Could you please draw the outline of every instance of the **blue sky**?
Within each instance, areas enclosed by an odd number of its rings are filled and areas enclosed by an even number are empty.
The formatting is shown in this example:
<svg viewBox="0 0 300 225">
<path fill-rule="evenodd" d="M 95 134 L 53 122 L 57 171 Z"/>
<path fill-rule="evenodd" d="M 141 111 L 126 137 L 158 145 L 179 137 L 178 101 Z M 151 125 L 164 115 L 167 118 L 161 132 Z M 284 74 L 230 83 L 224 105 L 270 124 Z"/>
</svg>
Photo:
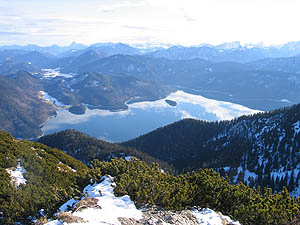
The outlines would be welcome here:
<svg viewBox="0 0 300 225">
<path fill-rule="evenodd" d="M 19 44 L 23 45 L 31 43 L 45 46 L 54 44 L 67 45 L 74 41 L 86 44 L 101 42 L 123 42 L 128 43 L 161 42 L 187 45 L 195 45 L 203 43 L 218 44 L 225 42 L 238 41 L 245 43 L 254 43 L 263 42 L 267 44 L 277 44 L 300 40 L 300 31 L 299 27 L 300 15 L 300 0 L 170 0 L 37 0 L 0 0 L 0 45 L 13 44 Z"/>
</svg>

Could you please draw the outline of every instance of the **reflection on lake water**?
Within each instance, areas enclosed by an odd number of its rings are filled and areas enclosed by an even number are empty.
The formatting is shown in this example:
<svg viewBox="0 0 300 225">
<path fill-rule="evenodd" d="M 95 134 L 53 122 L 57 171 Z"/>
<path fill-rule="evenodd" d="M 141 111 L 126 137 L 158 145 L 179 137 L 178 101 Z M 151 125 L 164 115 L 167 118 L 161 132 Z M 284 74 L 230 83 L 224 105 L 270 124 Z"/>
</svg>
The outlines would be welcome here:
<svg viewBox="0 0 300 225">
<path fill-rule="evenodd" d="M 185 118 L 194 118 L 211 121 L 231 119 L 243 115 L 252 114 L 259 111 L 253 110 L 243 106 L 231 103 L 208 99 L 198 95 L 188 94 L 182 91 L 178 91 L 175 93 L 170 94 L 167 98 L 151 102 L 141 102 L 130 104 L 128 110 L 115 112 L 97 109 L 93 110 L 88 109 L 84 115 L 75 115 L 64 109 L 58 109 L 56 117 L 51 118 L 42 129 L 45 134 L 48 134 L 66 129 L 75 129 L 94 137 L 114 142 L 119 142 L 128 140 L 151 131 L 157 128 L 179 120 Z M 165 100 L 168 99 L 177 102 L 177 106 L 170 106 Z"/>
</svg>

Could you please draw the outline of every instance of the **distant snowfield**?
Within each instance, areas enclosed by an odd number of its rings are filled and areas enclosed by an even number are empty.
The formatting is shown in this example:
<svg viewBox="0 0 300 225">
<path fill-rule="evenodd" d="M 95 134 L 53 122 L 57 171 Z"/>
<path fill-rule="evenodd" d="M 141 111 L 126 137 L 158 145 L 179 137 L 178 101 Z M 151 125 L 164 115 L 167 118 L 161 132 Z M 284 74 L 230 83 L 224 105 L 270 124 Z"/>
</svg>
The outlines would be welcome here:
<svg viewBox="0 0 300 225">
<path fill-rule="evenodd" d="M 68 78 L 74 77 L 73 76 L 72 74 L 68 74 L 60 73 L 60 68 L 55 68 L 57 69 L 43 69 L 41 70 L 43 75 L 43 78 L 47 79 L 52 78 L 59 77 L 57 76 Z"/>
<path fill-rule="evenodd" d="M 97 183 L 93 185 L 89 185 L 84 189 L 83 193 L 88 193 L 90 197 L 98 199 L 98 204 L 101 208 L 97 209 L 93 208 L 87 208 L 80 211 L 74 212 L 73 215 L 81 218 L 87 222 L 83 223 L 70 223 L 73 225 L 80 225 L 84 224 L 89 225 L 105 225 L 109 224 L 118 225 L 122 225 L 118 219 L 120 217 L 129 218 L 133 218 L 137 220 L 142 219 L 143 215 L 142 211 L 137 209 L 133 202 L 131 201 L 129 196 L 127 195 L 120 197 L 115 197 L 113 191 L 113 187 L 115 184 L 112 177 L 105 176 L 103 181 L 101 183 Z M 227 216 L 223 216 L 218 214 L 214 211 L 210 209 L 204 209 L 200 211 L 196 210 L 192 211 L 199 223 L 199 225 L 223 225 L 222 219 L 225 219 L 232 224 L 239 225 L 241 223 L 233 221 Z M 73 199 L 71 199 L 60 207 L 60 212 L 66 212 L 68 207 L 78 202 Z M 57 225 L 66 224 L 57 220 L 46 223 L 46 225 Z M 168 225 L 166 222 L 162 224 Z"/>
<path fill-rule="evenodd" d="M 55 98 L 51 96 L 46 92 L 44 91 L 40 91 L 41 96 L 42 94 L 43 99 L 55 104 L 55 105 L 60 106 L 66 106 L 66 105 L 60 102 Z"/>
</svg>

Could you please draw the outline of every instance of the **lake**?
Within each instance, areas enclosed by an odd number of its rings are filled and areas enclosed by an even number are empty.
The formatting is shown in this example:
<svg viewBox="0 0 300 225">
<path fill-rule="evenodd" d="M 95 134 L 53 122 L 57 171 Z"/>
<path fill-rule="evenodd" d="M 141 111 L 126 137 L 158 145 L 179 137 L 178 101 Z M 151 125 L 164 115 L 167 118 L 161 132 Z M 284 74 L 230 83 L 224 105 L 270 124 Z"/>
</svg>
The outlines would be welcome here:
<svg viewBox="0 0 300 225">
<path fill-rule="evenodd" d="M 170 94 L 167 98 L 151 102 L 139 102 L 128 105 L 129 109 L 123 111 L 113 112 L 106 110 L 93 109 L 93 110 L 88 109 L 84 115 L 76 115 L 71 113 L 67 110 L 62 108 L 58 109 L 56 117 L 50 118 L 42 129 L 45 135 L 67 129 L 75 129 L 97 138 L 112 142 L 122 142 L 139 136 L 160 127 L 185 118 L 194 118 L 211 121 L 222 120 L 229 120 L 236 117 L 260 112 L 237 104 L 209 99 L 203 97 L 198 95 L 188 94 L 183 91 L 179 91 Z M 170 102 L 176 102 L 177 104 L 170 104 Z"/>
</svg>

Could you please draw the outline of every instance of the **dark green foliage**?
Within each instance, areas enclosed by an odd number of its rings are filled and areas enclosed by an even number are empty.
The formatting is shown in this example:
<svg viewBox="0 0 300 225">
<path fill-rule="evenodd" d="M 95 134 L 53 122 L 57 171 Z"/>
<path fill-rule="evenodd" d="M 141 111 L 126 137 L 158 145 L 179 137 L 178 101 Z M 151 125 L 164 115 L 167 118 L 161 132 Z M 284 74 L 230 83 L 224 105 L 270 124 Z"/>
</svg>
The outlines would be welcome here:
<svg viewBox="0 0 300 225">
<path fill-rule="evenodd" d="M 114 176 L 116 184 L 114 191 L 116 195 L 121 196 L 127 194 L 138 204 L 148 204 L 161 206 L 170 209 L 182 209 L 191 206 L 208 207 L 230 216 L 239 221 L 244 225 L 288 224 L 296 221 L 299 214 L 300 206 L 300 202 L 299 198 L 291 198 L 286 188 L 280 194 L 276 193 L 272 194 L 272 190 L 268 188 L 264 189 L 262 196 L 260 188 L 253 189 L 241 183 L 236 185 L 230 185 L 228 179 L 222 177 L 217 173 L 210 169 L 201 169 L 197 172 L 187 173 L 177 176 L 171 175 L 168 173 L 162 173 L 157 164 L 150 166 L 140 160 L 134 159 L 128 162 L 122 159 L 114 159 L 110 162 L 106 162 L 94 161 L 92 165 L 93 171 L 100 171 L 103 175 L 108 174 Z"/>
<path fill-rule="evenodd" d="M 174 169 L 167 163 L 161 160 L 157 160 L 156 158 L 152 157 L 146 153 L 137 150 L 131 147 L 125 147 L 118 144 L 111 143 L 94 138 L 87 135 L 81 132 L 73 130 L 66 130 L 60 132 L 45 136 L 41 137 L 38 141 L 48 146 L 56 148 L 61 149 L 73 157 L 81 161 L 86 164 L 95 159 L 104 160 L 110 160 L 115 157 L 120 157 L 131 156 L 136 157 L 146 162 L 147 162 L 150 166 L 152 162 L 158 162 L 161 167 L 165 170 L 170 172 L 174 172 Z"/>
<path fill-rule="evenodd" d="M 4 132 L 0 132 L 0 211 L 2 214 L 0 220 L 0 224 L 13 224 L 16 222 L 21 222 L 25 224 L 30 222 L 27 218 L 35 216 L 39 216 L 39 210 L 44 208 L 47 215 L 52 215 L 61 204 L 78 194 L 85 185 L 89 183 L 90 176 L 88 167 L 59 150 L 50 148 L 44 145 L 27 141 L 20 141 L 13 138 L 8 134 Z M 26 184 L 22 184 L 18 186 L 14 186 L 8 174 L 5 169 L 17 166 L 17 160 L 26 171 L 23 175 L 26 180 Z"/>
<path fill-rule="evenodd" d="M 134 139 L 120 144 L 126 146 L 130 146 L 147 153 L 154 157 L 166 161 L 174 166 L 178 171 L 192 171 L 201 168 L 213 168 L 225 175 L 225 167 L 232 168 L 226 172 L 232 181 L 243 181 L 253 187 L 261 186 L 266 187 L 271 187 L 278 191 L 282 190 L 283 186 L 287 186 L 289 191 L 293 191 L 295 187 L 299 186 L 297 175 L 297 166 L 300 162 L 299 148 L 300 144 L 300 132 L 296 131 L 296 125 L 300 119 L 300 104 L 294 106 L 263 113 L 259 113 L 248 116 L 243 116 L 230 121 L 210 122 L 191 119 L 187 119 L 176 122 Z M 280 173 L 280 169 L 287 174 L 286 180 L 280 180 L 270 174 Z M 244 173 L 238 173 L 238 168 L 256 174 L 256 177 L 252 177 L 247 180 Z M 290 179 L 292 175 L 294 179 Z"/>
</svg>

